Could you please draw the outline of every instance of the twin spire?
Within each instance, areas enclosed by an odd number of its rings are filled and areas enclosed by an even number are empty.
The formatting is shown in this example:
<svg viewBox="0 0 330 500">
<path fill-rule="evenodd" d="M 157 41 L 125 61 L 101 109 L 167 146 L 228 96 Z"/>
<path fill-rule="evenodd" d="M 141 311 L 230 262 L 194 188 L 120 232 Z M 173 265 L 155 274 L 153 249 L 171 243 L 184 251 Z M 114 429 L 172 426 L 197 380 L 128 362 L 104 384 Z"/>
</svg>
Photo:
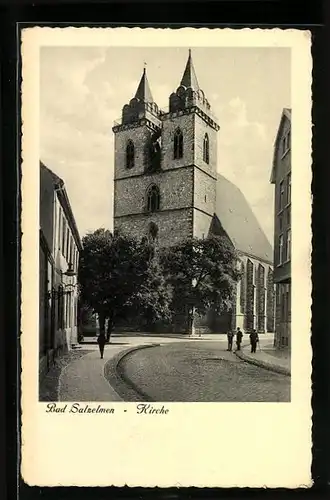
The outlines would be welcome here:
<svg viewBox="0 0 330 500">
<path fill-rule="evenodd" d="M 150 88 L 146 73 L 146 65 L 145 65 L 141 79 L 135 95 L 135 98 L 139 99 L 141 101 L 145 102 L 150 103 L 154 102 L 153 99 Z"/>
<path fill-rule="evenodd" d="M 178 88 L 169 95 L 169 105 L 166 109 L 160 109 L 155 102 L 153 98 L 147 76 L 146 67 L 144 63 L 143 73 L 134 97 L 128 103 L 123 106 L 122 111 L 121 125 L 116 125 L 113 130 L 116 132 L 120 126 L 125 126 L 138 123 L 143 118 L 157 127 L 159 127 L 161 121 L 176 113 L 184 113 L 189 112 L 195 109 L 210 126 L 217 130 L 220 128 L 213 117 L 212 119 L 210 104 L 206 98 L 204 93 L 200 87 L 197 78 L 192 58 L 191 50 L 189 49 L 188 59 Z"/>
<path fill-rule="evenodd" d="M 180 85 L 189 88 L 189 87 L 196 91 L 200 89 L 197 78 L 192 59 L 191 50 L 189 48 L 189 54 L 185 69 L 181 80 Z M 136 92 L 135 97 L 141 101 L 146 103 L 150 103 L 154 102 L 150 88 L 146 72 L 146 65 L 145 63 L 142 76 Z"/>
<path fill-rule="evenodd" d="M 188 59 L 184 73 L 182 78 L 180 84 L 181 85 L 187 88 L 191 87 L 194 91 L 199 90 L 199 86 L 192 59 L 191 53 L 191 49 L 189 49 L 189 54 Z"/>
</svg>

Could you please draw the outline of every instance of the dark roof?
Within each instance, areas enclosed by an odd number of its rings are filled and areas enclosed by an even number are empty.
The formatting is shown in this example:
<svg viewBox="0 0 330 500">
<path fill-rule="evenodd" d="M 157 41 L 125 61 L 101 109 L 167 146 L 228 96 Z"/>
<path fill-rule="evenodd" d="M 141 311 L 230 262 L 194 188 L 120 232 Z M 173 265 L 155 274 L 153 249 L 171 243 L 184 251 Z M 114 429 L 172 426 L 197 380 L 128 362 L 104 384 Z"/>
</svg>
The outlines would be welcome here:
<svg viewBox="0 0 330 500">
<path fill-rule="evenodd" d="M 143 72 L 138 88 L 134 97 L 146 103 L 150 103 L 154 102 L 153 99 L 150 88 L 146 73 L 146 68 L 144 68 Z"/>
<path fill-rule="evenodd" d="M 80 236 L 73 213 L 69 199 L 67 193 L 65 186 L 64 181 L 51 170 L 47 167 L 46 167 L 44 163 L 40 161 L 40 168 L 45 171 L 49 174 L 53 181 L 54 187 L 57 191 L 58 197 L 61 204 L 66 215 L 69 224 L 76 241 L 77 245 L 80 251 L 82 249 L 82 245 Z"/>
<path fill-rule="evenodd" d="M 274 144 L 274 148 L 273 161 L 271 175 L 270 182 L 273 183 L 275 182 L 275 173 L 276 161 L 278 153 L 279 144 L 283 126 L 285 120 L 289 120 L 290 124 L 291 122 L 291 108 L 283 108 L 283 109 L 280 121 L 275 140 Z"/>
<path fill-rule="evenodd" d="M 192 59 L 191 52 L 190 48 L 189 50 L 189 54 L 187 62 L 183 76 L 181 80 L 181 85 L 186 87 L 187 88 L 191 88 L 194 90 L 198 90 L 199 86 Z"/>
<path fill-rule="evenodd" d="M 64 186 L 64 181 L 52 171 L 45 165 L 40 160 L 40 168 L 43 169 L 48 172 L 48 173 L 52 179 L 54 184 L 54 187 L 60 187 Z"/>
<path fill-rule="evenodd" d="M 241 190 L 222 175 L 217 174 L 216 201 L 216 215 L 220 222 L 222 227 L 230 239 L 237 250 L 243 253 L 248 254 L 262 260 L 272 263 L 273 259 L 273 249 L 258 221 Z"/>
</svg>

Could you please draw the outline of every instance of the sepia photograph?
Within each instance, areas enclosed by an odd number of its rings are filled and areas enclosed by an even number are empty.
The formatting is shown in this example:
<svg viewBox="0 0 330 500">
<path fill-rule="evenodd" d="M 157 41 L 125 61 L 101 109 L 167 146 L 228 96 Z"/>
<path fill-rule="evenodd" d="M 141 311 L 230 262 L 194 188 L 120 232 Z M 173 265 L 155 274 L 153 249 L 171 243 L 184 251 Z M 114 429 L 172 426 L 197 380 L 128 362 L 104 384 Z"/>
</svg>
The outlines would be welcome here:
<svg viewBox="0 0 330 500">
<path fill-rule="evenodd" d="M 184 29 L 61 27 L 38 26 L 22 29 L 22 166 L 21 341 L 22 477 L 30 486 L 229 487 L 307 487 L 311 485 L 311 251 L 312 77 L 311 34 L 305 30 L 259 29 Z M 86 449 L 94 461 L 86 460 Z"/>
<path fill-rule="evenodd" d="M 291 53 L 289 48 L 151 48 L 67 47 L 42 47 L 40 51 L 40 261 L 39 376 L 41 401 L 290 402 L 291 303 L 291 112 Z"/>
</svg>

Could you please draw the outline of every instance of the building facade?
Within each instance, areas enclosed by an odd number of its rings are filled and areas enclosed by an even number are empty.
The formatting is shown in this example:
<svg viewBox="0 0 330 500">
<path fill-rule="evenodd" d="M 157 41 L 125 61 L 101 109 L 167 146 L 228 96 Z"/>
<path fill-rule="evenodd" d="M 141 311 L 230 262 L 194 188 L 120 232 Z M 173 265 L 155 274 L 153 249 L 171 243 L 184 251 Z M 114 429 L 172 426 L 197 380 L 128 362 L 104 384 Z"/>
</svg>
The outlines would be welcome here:
<svg viewBox="0 0 330 500">
<path fill-rule="evenodd" d="M 210 234 L 226 234 L 240 254 L 242 262 L 247 268 L 243 281 L 244 292 L 237 292 L 235 313 L 216 319 L 211 313 L 197 322 L 200 329 L 226 330 L 241 323 L 248 328 L 257 327 L 263 332 L 272 322 L 266 314 L 272 315 L 266 298 L 272 295 L 271 290 L 262 299 L 263 293 L 255 290 L 267 289 L 268 277 L 272 275 L 272 249 L 258 222 L 240 190 L 218 173 L 217 138 L 220 127 L 208 101 L 198 82 L 190 51 L 179 87 L 169 97 L 169 108 L 165 111 L 160 109 L 153 99 L 145 69 L 134 97 L 123 107 L 121 119 L 114 124 L 113 131 L 115 135 L 114 214 L 114 228 L 138 238 L 150 235 L 157 238 L 158 244 L 162 247 L 176 244 L 189 237 L 205 238 Z M 256 276 L 259 264 L 265 268 L 263 287 L 253 280 L 253 295 L 246 276 Z M 253 307 L 249 302 L 253 297 Z M 241 307 L 242 302 L 249 304 Z M 250 319 L 245 319 L 248 314 Z"/>
<path fill-rule="evenodd" d="M 275 187 L 274 228 L 274 279 L 276 290 L 276 309 L 275 332 L 275 346 L 282 347 L 291 348 L 291 110 L 286 108 L 282 112 L 280 123 L 275 142 L 273 164 L 271 178 L 271 182 Z"/>
<path fill-rule="evenodd" d="M 47 168 L 44 164 L 40 163 L 40 238 L 39 261 L 39 369 L 40 378 L 47 372 L 56 356 L 70 349 L 77 343 L 78 303 L 77 275 L 81 242 L 63 180 Z"/>
</svg>

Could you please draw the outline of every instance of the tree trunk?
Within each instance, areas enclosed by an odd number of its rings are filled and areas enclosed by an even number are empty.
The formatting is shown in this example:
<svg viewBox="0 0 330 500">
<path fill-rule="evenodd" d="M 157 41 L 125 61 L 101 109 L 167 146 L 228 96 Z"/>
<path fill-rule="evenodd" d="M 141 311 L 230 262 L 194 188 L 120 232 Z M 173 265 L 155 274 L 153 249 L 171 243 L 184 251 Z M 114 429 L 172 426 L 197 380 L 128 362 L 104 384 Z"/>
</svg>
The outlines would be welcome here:
<svg viewBox="0 0 330 500">
<path fill-rule="evenodd" d="M 105 335 L 105 318 L 106 320 L 104 313 L 99 313 L 98 315 L 99 319 L 99 323 L 100 335 Z"/>
<path fill-rule="evenodd" d="M 190 307 L 192 308 L 189 308 L 188 317 L 188 331 L 190 335 L 194 335 L 194 313 L 195 308 L 194 307 Z"/>
<path fill-rule="evenodd" d="M 110 340 L 111 333 L 114 325 L 114 315 L 112 314 L 111 313 L 108 317 L 107 328 L 107 332 L 106 339 L 107 337 L 107 342 L 111 341 Z"/>
<path fill-rule="evenodd" d="M 106 338 L 108 343 L 110 340 L 111 333 L 112 329 L 112 325 L 110 319 L 108 319 L 107 326 L 107 333 Z"/>
</svg>

